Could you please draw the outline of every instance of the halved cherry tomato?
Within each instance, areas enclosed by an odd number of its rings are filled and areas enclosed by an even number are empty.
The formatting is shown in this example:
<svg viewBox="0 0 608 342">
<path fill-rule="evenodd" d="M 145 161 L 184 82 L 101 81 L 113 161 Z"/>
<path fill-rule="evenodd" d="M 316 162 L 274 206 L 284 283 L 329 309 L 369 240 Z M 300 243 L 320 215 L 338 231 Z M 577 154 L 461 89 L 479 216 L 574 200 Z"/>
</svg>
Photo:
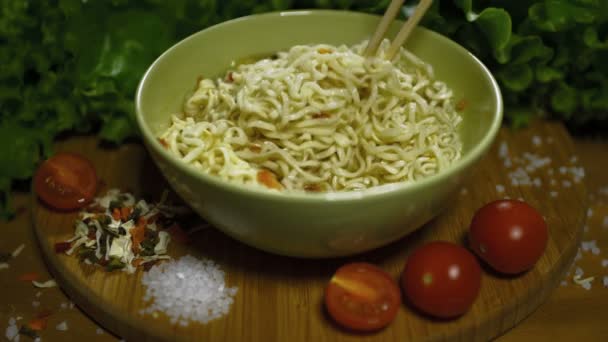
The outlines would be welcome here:
<svg viewBox="0 0 608 342">
<path fill-rule="evenodd" d="M 543 218 L 536 209 L 524 202 L 515 200 L 499 200 L 490 203 L 479 209 L 474 216 L 471 224 L 469 236 L 470 245 L 477 255 L 494 269 L 499 272 L 507 274 L 517 274 L 532 268 L 544 252 L 548 238 L 548 231 L 547 226 Z"/>
<path fill-rule="evenodd" d="M 408 258 L 402 276 L 402 284 L 405 294 L 411 303 L 422 312 L 438 318 L 453 318 L 464 314 L 470 307 L 475 300 L 479 292 L 481 284 L 481 269 L 474 255 L 464 248 L 452 243 L 441 241 L 429 243 L 415 250 Z"/>
<path fill-rule="evenodd" d="M 395 317 L 401 304 L 401 296 L 398 286 L 388 273 L 369 263 L 352 263 L 340 267 L 332 277 L 325 291 L 325 304 L 328 312 L 337 323 L 346 328 L 358 331 L 374 331 L 386 327 Z"/>
<path fill-rule="evenodd" d="M 95 170 L 92 164 L 85 158 L 77 154 L 71 153 L 58 153 L 42 163 L 38 169 L 34 177 L 34 190 L 41 200 L 53 208 L 63 210 L 71 210 L 80 208 L 86 205 L 95 195 L 97 187 L 97 178 Z"/>
</svg>

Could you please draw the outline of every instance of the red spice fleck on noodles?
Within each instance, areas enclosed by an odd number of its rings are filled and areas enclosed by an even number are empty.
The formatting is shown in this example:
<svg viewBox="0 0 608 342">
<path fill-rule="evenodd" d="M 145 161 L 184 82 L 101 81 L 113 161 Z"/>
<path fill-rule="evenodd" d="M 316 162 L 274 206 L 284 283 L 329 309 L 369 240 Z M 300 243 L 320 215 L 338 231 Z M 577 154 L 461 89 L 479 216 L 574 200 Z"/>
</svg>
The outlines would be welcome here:
<svg viewBox="0 0 608 342">
<path fill-rule="evenodd" d="M 257 181 L 262 184 L 269 188 L 273 189 L 282 190 L 283 188 L 282 184 L 277 180 L 276 175 L 272 172 L 268 170 L 264 169 L 263 169 L 258 172 L 257 177 Z"/>
<path fill-rule="evenodd" d="M 468 101 L 466 99 L 462 99 L 456 104 L 455 108 L 457 111 L 461 111 L 465 110 L 468 106 Z"/>
<path fill-rule="evenodd" d="M 321 113 L 316 113 L 312 115 L 312 118 L 317 119 L 326 119 L 331 117 L 331 115 L 327 113 L 323 112 L 319 112 Z"/>
<path fill-rule="evenodd" d="M 158 138 L 159 143 L 165 148 L 167 149 L 169 148 L 169 144 L 168 143 L 165 139 L 161 138 Z"/>
</svg>

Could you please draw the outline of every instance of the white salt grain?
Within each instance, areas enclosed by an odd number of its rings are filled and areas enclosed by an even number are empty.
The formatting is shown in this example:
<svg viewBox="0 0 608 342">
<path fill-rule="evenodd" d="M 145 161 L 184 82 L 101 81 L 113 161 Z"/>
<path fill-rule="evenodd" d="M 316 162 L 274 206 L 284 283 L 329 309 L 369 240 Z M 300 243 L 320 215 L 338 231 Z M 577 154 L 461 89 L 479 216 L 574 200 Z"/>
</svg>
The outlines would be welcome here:
<svg viewBox="0 0 608 342">
<path fill-rule="evenodd" d="M 464 195 L 463 196 L 468 194 L 468 189 L 466 188 L 462 188 L 460 192 L 460 195 Z"/>
<path fill-rule="evenodd" d="M 10 341 L 17 337 L 18 337 L 19 332 L 19 328 L 17 327 L 15 319 L 11 317 L 9 320 L 9 326 L 6 328 L 5 333 L 5 337 Z"/>
<path fill-rule="evenodd" d="M 508 157 L 508 146 L 506 142 L 504 141 L 502 141 L 499 146 L 499 156 L 502 160 L 503 159 Z"/>
<path fill-rule="evenodd" d="M 603 285 L 604 287 L 608 287 L 608 276 L 604 276 L 603 279 Z"/>
<path fill-rule="evenodd" d="M 68 330 L 68 326 L 66 321 L 64 321 L 60 323 L 56 326 L 56 330 L 62 331 L 66 331 Z"/>
<path fill-rule="evenodd" d="M 599 247 L 593 247 L 591 250 L 592 254 L 595 255 L 599 255 L 601 251 Z"/>
<path fill-rule="evenodd" d="M 581 286 L 586 290 L 590 290 L 592 286 L 592 283 L 595 278 L 593 277 L 589 277 L 584 279 L 580 279 L 582 275 L 575 275 L 573 278 L 574 283 Z"/>
<path fill-rule="evenodd" d="M 144 301 L 151 301 L 150 306 L 145 309 L 145 313 L 154 315 L 158 311 L 163 312 L 169 317 L 172 324 L 186 324 L 190 321 L 205 323 L 222 316 L 228 313 L 233 302 L 233 297 L 237 291 L 237 287 L 227 288 L 225 284 L 225 274 L 213 261 L 206 259 L 199 260 L 191 256 L 187 255 L 178 260 L 168 262 L 152 267 L 142 278 L 142 282 L 146 289 Z"/>
<path fill-rule="evenodd" d="M 96 334 L 98 335 L 102 335 L 104 333 L 103 329 L 99 328 L 96 329 Z"/>
<path fill-rule="evenodd" d="M 570 158 L 570 162 L 572 163 L 576 163 L 578 161 L 578 157 L 576 156 L 574 156 Z"/>
<path fill-rule="evenodd" d="M 584 273 L 585 272 L 581 269 L 583 268 L 577 267 L 575 270 L 575 277 L 579 277 L 583 275 Z"/>
<path fill-rule="evenodd" d="M 42 293 L 43 292 L 39 291 L 34 295 L 38 298 L 41 297 Z"/>
<path fill-rule="evenodd" d="M 67 309 L 68 306 L 67 303 L 64 302 L 60 304 L 60 308 L 64 310 Z"/>
<path fill-rule="evenodd" d="M 565 188 L 569 188 L 573 185 L 572 184 L 571 182 L 567 180 L 563 180 L 562 182 L 562 186 L 564 186 Z"/>
<path fill-rule="evenodd" d="M 33 301 L 32 304 L 33 307 L 38 307 L 40 306 L 40 302 L 38 301 Z"/>
<path fill-rule="evenodd" d="M 8 263 L 0 263 L 0 270 L 7 269 L 10 267 Z"/>
<path fill-rule="evenodd" d="M 540 146 L 542 143 L 542 141 L 540 137 L 535 135 L 536 136 L 533 136 L 532 140 L 532 144 L 535 146 Z"/>
<path fill-rule="evenodd" d="M 496 187 L 496 191 L 499 193 L 504 193 L 505 189 L 505 187 L 503 185 L 499 184 L 497 184 Z"/>
<path fill-rule="evenodd" d="M 592 208 L 588 208 L 587 213 L 587 217 L 589 217 L 589 218 L 593 216 L 593 210 Z"/>
<path fill-rule="evenodd" d="M 563 280 L 560 282 L 560 286 L 567 286 L 568 284 L 569 283 L 565 280 Z"/>
<path fill-rule="evenodd" d="M 608 259 L 603 259 L 601 262 L 602 267 L 608 267 Z"/>
<path fill-rule="evenodd" d="M 551 197 L 556 198 L 558 196 L 558 192 L 554 191 L 551 191 L 550 194 Z"/>
<path fill-rule="evenodd" d="M 591 251 L 596 248 L 598 248 L 596 240 L 591 240 L 589 241 L 585 241 L 581 242 L 581 248 L 583 252 Z"/>
</svg>

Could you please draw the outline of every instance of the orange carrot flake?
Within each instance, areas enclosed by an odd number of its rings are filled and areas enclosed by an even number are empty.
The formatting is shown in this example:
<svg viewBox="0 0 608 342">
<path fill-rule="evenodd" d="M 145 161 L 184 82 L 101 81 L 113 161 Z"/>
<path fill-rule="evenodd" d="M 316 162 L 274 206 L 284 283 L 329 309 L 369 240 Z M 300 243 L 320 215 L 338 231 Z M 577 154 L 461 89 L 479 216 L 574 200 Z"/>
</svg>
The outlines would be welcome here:
<svg viewBox="0 0 608 342">
<path fill-rule="evenodd" d="M 321 192 L 322 190 L 321 186 L 319 184 L 312 183 L 310 184 L 306 184 L 303 189 L 309 192 Z"/>
<path fill-rule="evenodd" d="M 28 324 L 29 328 L 35 331 L 40 331 L 45 329 L 47 325 L 48 317 L 48 316 L 44 317 L 37 317 L 30 320 Z"/>
<path fill-rule="evenodd" d="M 170 148 L 168 143 L 165 139 L 161 138 L 158 138 L 159 143 L 166 149 Z"/>
<path fill-rule="evenodd" d="M 256 153 L 260 153 L 262 151 L 262 147 L 258 144 L 255 144 L 253 143 L 249 145 L 249 149 L 253 152 Z"/>
<path fill-rule="evenodd" d="M 330 114 L 322 112 L 318 113 L 316 113 L 312 115 L 312 118 L 317 119 L 323 119 L 330 118 L 331 116 Z"/>
<path fill-rule="evenodd" d="M 180 243 L 184 243 L 185 244 L 189 243 L 189 238 L 188 236 L 182 228 L 176 223 L 172 224 L 166 231 L 170 234 L 172 239 Z"/>
<path fill-rule="evenodd" d="M 130 231 L 132 242 L 132 249 L 135 253 L 139 253 L 141 243 L 143 242 L 145 238 L 145 233 L 146 221 L 142 216 L 138 221 L 136 226 Z"/>
<path fill-rule="evenodd" d="M 318 48 L 318 53 L 323 54 L 327 54 L 332 53 L 332 50 L 324 48 L 320 48 L 319 50 Z"/>
<path fill-rule="evenodd" d="M 133 210 L 133 208 L 131 207 L 122 207 L 120 210 L 121 218 L 123 221 L 127 221 L 129 217 Z"/>
<path fill-rule="evenodd" d="M 32 281 L 36 281 L 40 279 L 40 275 L 38 273 L 34 272 L 29 272 L 31 273 L 25 273 L 19 276 L 17 280 L 30 282 Z"/>
<path fill-rule="evenodd" d="M 281 184 L 277 179 L 275 174 L 269 170 L 263 169 L 264 170 L 260 170 L 257 174 L 257 181 L 262 184 L 269 188 L 274 189 L 281 190 L 284 188 Z"/>
<path fill-rule="evenodd" d="M 31 319 L 28 323 L 28 327 L 33 330 L 36 331 L 40 331 L 46 328 L 49 316 L 53 313 L 49 310 L 43 310 L 37 314 L 35 318 Z"/>
<path fill-rule="evenodd" d="M 120 209 L 116 208 L 114 208 L 112 214 L 113 219 L 116 220 L 120 220 L 121 217 L 121 213 Z"/>
</svg>

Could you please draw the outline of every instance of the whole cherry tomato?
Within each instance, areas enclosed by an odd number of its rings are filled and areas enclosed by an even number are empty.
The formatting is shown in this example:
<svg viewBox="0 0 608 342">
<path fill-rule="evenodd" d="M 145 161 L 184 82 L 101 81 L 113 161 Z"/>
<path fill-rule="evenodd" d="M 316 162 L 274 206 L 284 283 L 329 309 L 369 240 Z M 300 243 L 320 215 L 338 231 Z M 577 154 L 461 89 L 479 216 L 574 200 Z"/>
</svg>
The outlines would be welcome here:
<svg viewBox="0 0 608 342">
<path fill-rule="evenodd" d="M 421 311 L 432 316 L 440 318 L 452 318 L 464 314 L 474 302 L 479 292 L 481 284 L 481 269 L 474 255 L 464 248 L 452 243 L 441 241 L 429 243 L 417 249 L 408 257 L 402 276 L 402 285 L 406 296 L 413 305 Z"/>
<path fill-rule="evenodd" d="M 514 200 L 498 200 L 485 205 L 476 212 L 472 221 L 469 234 L 470 245 L 477 255 L 494 269 L 499 272 L 507 274 L 517 274 L 531 269 L 543 254 L 548 240 L 548 230 L 545 221 L 538 211 L 525 202 Z"/>
</svg>

